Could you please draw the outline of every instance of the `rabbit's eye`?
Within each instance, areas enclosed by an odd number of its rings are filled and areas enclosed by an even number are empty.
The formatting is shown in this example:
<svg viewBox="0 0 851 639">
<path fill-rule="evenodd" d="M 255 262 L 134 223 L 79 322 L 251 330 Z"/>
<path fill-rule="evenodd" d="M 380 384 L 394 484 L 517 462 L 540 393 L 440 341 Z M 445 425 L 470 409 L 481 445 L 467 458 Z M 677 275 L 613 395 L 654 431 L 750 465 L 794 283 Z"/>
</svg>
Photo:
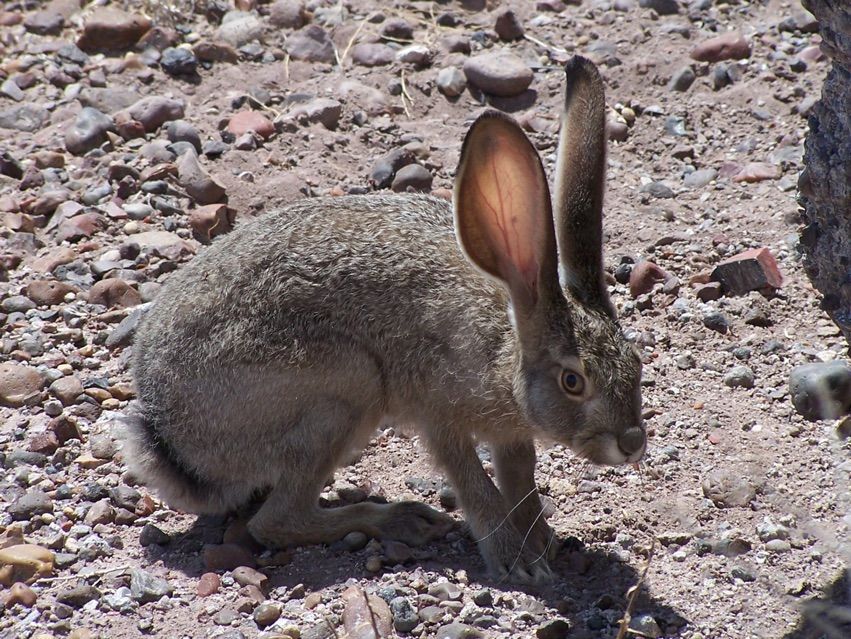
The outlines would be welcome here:
<svg viewBox="0 0 851 639">
<path fill-rule="evenodd" d="M 561 383 L 564 390 L 571 395 L 580 395 L 584 392 L 585 383 L 583 377 L 574 371 L 567 369 L 561 373 Z"/>
</svg>

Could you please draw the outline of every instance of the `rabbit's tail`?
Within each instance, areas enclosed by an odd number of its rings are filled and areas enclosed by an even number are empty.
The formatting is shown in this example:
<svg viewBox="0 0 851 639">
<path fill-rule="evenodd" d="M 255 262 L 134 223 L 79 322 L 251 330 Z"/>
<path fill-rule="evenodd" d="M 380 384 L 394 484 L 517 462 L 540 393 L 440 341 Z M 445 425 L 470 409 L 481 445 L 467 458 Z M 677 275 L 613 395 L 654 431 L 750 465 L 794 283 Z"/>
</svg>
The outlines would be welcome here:
<svg viewBox="0 0 851 639">
<path fill-rule="evenodd" d="M 162 438 L 142 408 L 138 406 L 124 415 L 122 432 L 124 462 L 134 479 L 157 492 L 159 496 L 173 508 L 197 514 L 217 514 L 227 512 L 235 506 L 225 502 L 223 492 L 181 464 L 171 446 Z"/>
</svg>

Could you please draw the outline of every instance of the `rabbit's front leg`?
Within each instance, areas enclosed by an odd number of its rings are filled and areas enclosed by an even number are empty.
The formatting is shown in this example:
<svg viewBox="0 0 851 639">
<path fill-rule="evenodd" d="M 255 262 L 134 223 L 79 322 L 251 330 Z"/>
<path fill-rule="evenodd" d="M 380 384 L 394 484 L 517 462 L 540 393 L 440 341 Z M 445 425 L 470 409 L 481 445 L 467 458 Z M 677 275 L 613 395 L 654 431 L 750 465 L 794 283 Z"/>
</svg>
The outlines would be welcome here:
<svg viewBox="0 0 851 639">
<path fill-rule="evenodd" d="M 550 560 L 554 559 L 560 545 L 559 541 L 551 527 L 547 523 L 535 480 L 536 453 L 532 440 L 510 442 L 495 442 L 490 446 L 499 488 L 505 499 L 511 514 L 511 520 L 526 540 L 528 545 L 541 555 Z"/>
<path fill-rule="evenodd" d="M 529 583 L 545 583 L 551 581 L 552 575 L 545 558 L 531 547 L 513 522 L 504 498 L 484 469 L 477 455 L 473 439 L 459 428 L 429 434 L 431 451 L 445 470 L 458 493 L 469 526 L 490 572 L 500 578 Z"/>
</svg>

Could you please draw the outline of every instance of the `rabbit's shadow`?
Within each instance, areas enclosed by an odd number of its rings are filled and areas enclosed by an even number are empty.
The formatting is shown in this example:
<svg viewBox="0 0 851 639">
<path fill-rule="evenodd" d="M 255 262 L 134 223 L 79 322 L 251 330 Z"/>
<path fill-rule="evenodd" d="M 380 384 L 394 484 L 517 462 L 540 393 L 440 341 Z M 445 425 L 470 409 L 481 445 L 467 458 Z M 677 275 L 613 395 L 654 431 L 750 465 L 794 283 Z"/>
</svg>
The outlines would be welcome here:
<svg viewBox="0 0 851 639">
<path fill-rule="evenodd" d="M 554 583 L 545 587 L 522 586 L 489 578 L 474 542 L 466 535 L 452 534 L 421 548 L 414 548 L 410 560 L 400 569 L 418 576 L 427 582 L 438 581 L 437 575 L 466 571 L 470 584 L 467 588 L 474 593 L 486 589 L 491 591 L 494 602 L 494 616 L 499 616 L 499 608 L 507 606 L 519 612 L 527 612 L 539 622 L 552 616 L 540 604 L 556 609 L 571 625 L 571 638 L 599 639 L 617 634 L 617 621 L 622 617 L 626 607 L 626 592 L 640 581 L 640 569 L 625 563 L 614 554 L 588 549 L 576 538 L 565 539 L 557 556 L 550 564 L 556 577 Z M 392 574 L 396 569 L 387 566 L 382 572 L 370 573 L 365 570 L 366 558 L 378 553 L 369 547 L 355 551 L 347 551 L 338 546 L 316 546 L 293 548 L 291 560 L 286 565 L 262 568 L 269 578 L 268 589 L 285 588 L 288 592 L 300 584 L 309 592 L 340 585 L 352 578 L 377 580 L 382 574 Z M 225 517 L 199 517 L 188 531 L 175 537 L 166 546 L 149 546 L 145 549 L 150 561 L 158 560 L 190 577 L 197 578 L 205 571 L 201 557 L 205 544 L 221 544 L 228 521 Z M 633 606 L 632 615 L 650 615 L 656 620 L 665 637 L 676 637 L 689 623 L 673 607 L 653 597 L 651 584 L 643 584 Z M 503 601 L 499 594 L 509 592 L 514 595 Z M 488 605 L 483 605 L 482 615 L 490 614 Z"/>
</svg>

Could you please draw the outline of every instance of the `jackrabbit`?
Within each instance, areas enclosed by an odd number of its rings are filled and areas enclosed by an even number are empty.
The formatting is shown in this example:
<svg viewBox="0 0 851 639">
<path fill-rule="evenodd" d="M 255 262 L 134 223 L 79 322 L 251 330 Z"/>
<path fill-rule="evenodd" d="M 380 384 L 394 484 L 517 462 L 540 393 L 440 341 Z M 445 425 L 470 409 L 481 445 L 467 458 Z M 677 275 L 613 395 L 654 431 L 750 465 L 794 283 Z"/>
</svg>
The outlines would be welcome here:
<svg viewBox="0 0 851 639">
<path fill-rule="evenodd" d="M 535 485 L 535 436 L 561 442 L 595 464 L 618 464 L 640 460 L 646 446 L 640 406 L 640 360 L 621 334 L 604 282 L 601 225 L 606 137 L 603 83 L 592 62 L 577 56 L 568 61 L 553 213 L 546 176 L 536 150 L 513 120 L 496 112 L 485 112 L 470 128 L 463 143 L 454 194 L 454 207 L 442 199 L 418 195 L 355 196 L 306 200 L 240 225 L 172 276 L 137 332 L 132 360 L 140 405 L 129 423 L 126 458 L 132 472 L 174 506 L 196 513 L 224 513 L 269 492 L 247 527 L 256 540 L 273 547 L 332 542 L 352 531 L 419 544 L 446 533 L 449 518 L 418 502 L 362 503 L 336 508 L 319 508 L 320 489 L 353 448 L 362 447 L 380 424 L 413 424 L 455 487 L 488 568 L 498 576 L 521 581 L 548 581 L 552 538 Z M 490 445 L 498 490 L 476 453 L 477 440 Z"/>
</svg>

